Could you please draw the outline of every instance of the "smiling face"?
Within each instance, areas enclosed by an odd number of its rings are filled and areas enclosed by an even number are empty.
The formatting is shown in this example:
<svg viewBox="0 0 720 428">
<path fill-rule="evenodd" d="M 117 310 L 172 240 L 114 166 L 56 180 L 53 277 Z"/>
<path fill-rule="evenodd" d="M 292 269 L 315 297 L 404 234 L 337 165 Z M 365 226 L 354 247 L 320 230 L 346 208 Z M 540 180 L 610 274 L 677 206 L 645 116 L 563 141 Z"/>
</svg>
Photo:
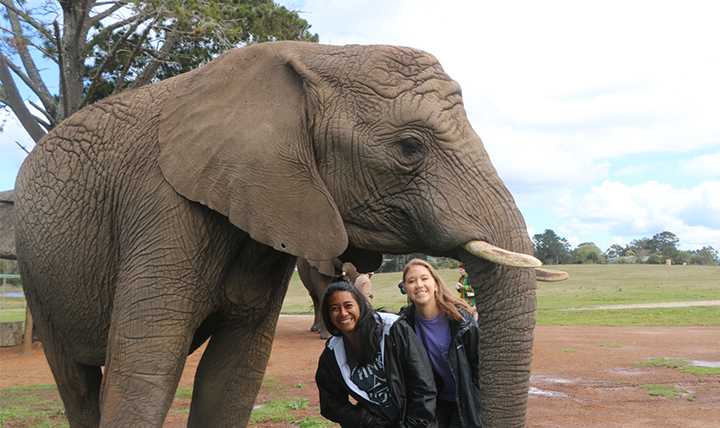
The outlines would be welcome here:
<svg viewBox="0 0 720 428">
<path fill-rule="evenodd" d="M 354 330 L 360 317 L 360 309 L 358 303 L 351 292 L 345 291 L 337 291 L 328 298 L 329 313 L 332 323 L 347 337 L 352 340 Z"/>
<path fill-rule="evenodd" d="M 432 308 L 436 307 L 436 295 L 438 286 L 430 271 L 425 267 L 421 265 L 414 265 L 409 267 L 403 281 L 404 286 L 408 296 L 418 309 L 427 308 Z"/>
</svg>

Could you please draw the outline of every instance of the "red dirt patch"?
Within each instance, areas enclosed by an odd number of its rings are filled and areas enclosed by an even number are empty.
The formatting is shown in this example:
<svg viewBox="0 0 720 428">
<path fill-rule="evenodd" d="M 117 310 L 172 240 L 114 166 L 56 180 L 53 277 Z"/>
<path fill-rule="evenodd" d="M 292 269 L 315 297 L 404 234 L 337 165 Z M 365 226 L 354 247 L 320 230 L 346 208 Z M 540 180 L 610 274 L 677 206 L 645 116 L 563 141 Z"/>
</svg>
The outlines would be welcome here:
<svg viewBox="0 0 720 428">
<path fill-rule="evenodd" d="M 632 366 L 633 362 L 659 358 L 673 358 L 720 363 L 720 327 L 679 328 L 537 327 L 528 415 L 528 427 L 552 427 L 683 427 L 704 428 L 717 427 L 720 420 L 720 375 L 698 376 L 667 368 Z M 312 321 L 311 316 L 281 316 L 272 353 L 265 377 L 278 379 L 263 387 L 256 403 L 260 404 L 277 397 L 302 397 L 309 400 L 308 410 L 298 413 L 303 416 L 319 415 L 317 393 L 314 377 L 317 360 L 324 346 L 317 334 L 309 331 Z M 35 344 L 31 356 L 19 357 L 23 347 L 0 348 L 0 388 L 54 383 L 40 346 Z M 672 384 L 689 393 L 675 399 L 651 396 L 636 387 L 648 384 Z M 180 387 L 191 387 L 195 370 L 201 354 L 197 352 L 189 357 Z M 187 414 L 171 413 L 164 424 L 166 428 L 185 427 Z M 188 400 L 176 399 L 173 408 L 187 407 Z M 279 427 L 288 425 L 264 423 L 253 426 Z"/>
</svg>

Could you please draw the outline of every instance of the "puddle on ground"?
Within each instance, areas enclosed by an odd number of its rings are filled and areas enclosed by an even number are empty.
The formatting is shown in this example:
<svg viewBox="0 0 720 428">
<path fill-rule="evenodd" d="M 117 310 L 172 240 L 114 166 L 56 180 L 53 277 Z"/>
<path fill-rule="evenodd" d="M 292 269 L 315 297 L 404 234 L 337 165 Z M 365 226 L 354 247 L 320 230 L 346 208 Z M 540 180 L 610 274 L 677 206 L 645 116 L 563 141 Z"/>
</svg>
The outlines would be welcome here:
<svg viewBox="0 0 720 428">
<path fill-rule="evenodd" d="M 690 365 L 694 366 L 703 367 L 716 368 L 720 368 L 720 362 L 699 361 L 697 360 L 690 360 Z"/>
<path fill-rule="evenodd" d="M 555 397 L 567 397 L 567 395 L 563 393 L 548 391 L 541 390 L 537 388 L 533 387 L 530 387 L 528 393 L 531 394 L 544 396 Z"/>
<path fill-rule="evenodd" d="M 599 388 L 600 391 L 607 392 L 613 392 L 623 390 L 627 388 L 628 387 L 614 387 L 610 388 Z"/>
<path fill-rule="evenodd" d="M 531 376 L 530 382 L 536 381 L 541 382 L 554 383 L 567 384 L 574 383 L 574 381 L 569 379 L 559 378 L 548 376 L 538 375 L 540 376 Z"/>
<path fill-rule="evenodd" d="M 639 367 L 637 368 L 612 368 L 607 370 L 608 372 L 617 374 L 622 375 L 642 375 L 648 373 L 644 370 L 640 370 L 642 369 Z"/>
</svg>

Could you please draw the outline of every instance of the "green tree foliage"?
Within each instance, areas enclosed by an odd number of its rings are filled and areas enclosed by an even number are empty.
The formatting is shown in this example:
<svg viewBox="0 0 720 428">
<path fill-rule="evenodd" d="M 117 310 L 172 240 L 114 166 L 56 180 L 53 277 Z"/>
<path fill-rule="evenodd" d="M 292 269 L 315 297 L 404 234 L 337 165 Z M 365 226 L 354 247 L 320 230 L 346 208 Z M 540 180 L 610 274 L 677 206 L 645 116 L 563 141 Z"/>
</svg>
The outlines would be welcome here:
<svg viewBox="0 0 720 428">
<path fill-rule="evenodd" d="M 624 256 L 626 251 L 625 252 L 625 248 L 617 244 L 613 244 L 607 249 L 605 254 L 608 258 L 612 258 Z"/>
<path fill-rule="evenodd" d="M 559 236 L 551 229 L 546 229 L 544 233 L 534 235 L 533 239 L 535 256 L 545 264 L 566 264 L 570 259 L 570 245 L 566 239 Z"/>
<path fill-rule="evenodd" d="M 295 12 L 268 0 L 111 0 L 102 2 L 95 0 L 50 0 L 37 9 L 22 0 L 0 0 L 5 18 L 0 30 L 3 34 L 0 44 L 0 106 L 11 109 L 36 143 L 47 132 L 63 120 L 90 103 L 126 89 L 139 87 L 195 68 L 206 63 L 225 50 L 250 44 L 276 40 L 297 40 L 317 42 L 318 36 L 309 32 L 310 25 Z M 33 115 L 20 95 L 20 83 L 31 90 L 40 103 L 30 103 L 41 114 Z M 57 93 L 52 93 L 39 71 L 49 66 L 58 78 L 59 86 Z M 36 62 L 41 58 L 45 60 L 39 67 Z"/>
<path fill-rule="evenodd" d="M 661 264 L 665 263 L 666 258 L 661 254 L 659 253 L 656 253 L 652 254 L 647 258 L 646 263 L 651 264 Z"/>
<path fill-rule="evenodd" d="M 647 258 L 652 252 L 648 248 L 648 244 L 649 238 L 642 238 L 640 239 L 636 239 L 630 242 L 628 250 L 632 251 L 640 261 Z"/>
<path fill-rule="evenodd" d="M 659 252 L 667 256 L 674 255 L 677 250 L 677 246 L 679 242 L 679 238 L 674 234 L 667 231 L 662 232 L 654 235 L 646 244 L 646 249 L 652 252 Z"/>
<path fill-rule="evenodd" d="M 383 263 L 377 272 L 381 273 L 390 272 L 399 272 L 403 270 L 407 262 L 416 258 L 427 261 L 432 266 L 436 269 L 451 269 L 458 268 L 460 263 L 456 260 L 443 257 L 433 257 L 420 253 L 411 253 L 413 254 L 391 255 L 387 254 L 383 256 Z"/>
<path fill-rule="evenodd" d="M 706 246 L 701 249 L 694 251 L 690 251 L 690 258 L 689 263 L 694 264 L 710 266 L 718 266 L 720 259 L 718 252 L 711 246 Z"/>
<path fill-rule="evenodd" d="M 637 256 L 640 261 L 644 261 L 653 264 L 660 264 L 669 259 L 676 264 L 682 264 L 688 261 L 689 257 L 689 253 L 681 251 L 677 248 L 679 245 L 679 238 L 670 231 L 665 231 L 656 234 L 651 238 L 644 238 L 633 240 L 625 251 L 632 250 Z"/>
<path fill-rule="evenodd" d="M 681 265 L 686 264 L 690 264 L 691 256 L 692 258 L 692 253 L 689 251 L 679 251 L 678 249 L 677 253 L 673 259 L 674 263 L 677 264 Z"/>
<path fill-rule="evenodd" d="M 572 253 L 572 258 L 574 263 L 585 264 L 596 264 L 604 262 L 605 258 L 600 249 L 593 243 L 581 243 Z"/>
<path fill-rule="evenodd" d="M 682 251 L 678 249 L 679 243 L 679 238 L 674 234 L 664 230 L 663 232 L 656 234 L 651 238 L 644 238 L 633 240 L 629 245 L 624 248 L 616 244 L 611 245 L 605 253 L 608 259 L 613 259 L 613 262 L 624 262 L 618 259 L 625 257 L 637 255 L 639 261 L 643 261 L 650 264 L 664 264 L 669 259 L 675 264 L 695 264 L 713 266 L 720 264 L 720 258 L 717 251 L 710 246 L 706 246 L 699 250 Z"/>
<path fill-rule="evenodd" d="M 664 230 L 663 232 L 656 234 L 646 242 L 646 249 L 652 253 L 652 257 L 648 259 L 648 263 L 664 263 L 669 259 L 676 264 L 682 264 L 687 261 L 688 256 L 676 248 L 679 244 L 679 238 L 674 234 Z"/>
</svg>

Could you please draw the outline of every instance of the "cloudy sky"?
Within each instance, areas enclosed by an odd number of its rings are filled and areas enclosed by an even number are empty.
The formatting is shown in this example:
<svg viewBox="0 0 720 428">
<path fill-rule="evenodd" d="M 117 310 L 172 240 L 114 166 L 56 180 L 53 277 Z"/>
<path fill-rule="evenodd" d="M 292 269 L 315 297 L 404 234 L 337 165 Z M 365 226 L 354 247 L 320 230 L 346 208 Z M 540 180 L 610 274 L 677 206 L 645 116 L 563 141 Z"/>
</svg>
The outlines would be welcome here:
<svg viewBox="0 0 720 428">
<path fill-rule="evenodd" d="M 435 55 L 449 75 L 461 84 L 468 117 L 525 217 L 530 235 L 552 229 L 575 245 L 591 241 L 604 250 L 613 243 L 623 244 L 667 230 L 676 234 L 684 251 L 710 245 L 720 251 L 720 47 L 719 3 L 714 1 L 612 1 L 592 2 L 528 1 L 496 2 L 472 0 L 300 0 L 279 2 L 302 13 L 324 44 L 391 44 L 417 47 Z M 0 139 L 0 190 L 11 189 L 24 154 L 13 141 L 33 145 L 9 118 Z"/>
</svg>

